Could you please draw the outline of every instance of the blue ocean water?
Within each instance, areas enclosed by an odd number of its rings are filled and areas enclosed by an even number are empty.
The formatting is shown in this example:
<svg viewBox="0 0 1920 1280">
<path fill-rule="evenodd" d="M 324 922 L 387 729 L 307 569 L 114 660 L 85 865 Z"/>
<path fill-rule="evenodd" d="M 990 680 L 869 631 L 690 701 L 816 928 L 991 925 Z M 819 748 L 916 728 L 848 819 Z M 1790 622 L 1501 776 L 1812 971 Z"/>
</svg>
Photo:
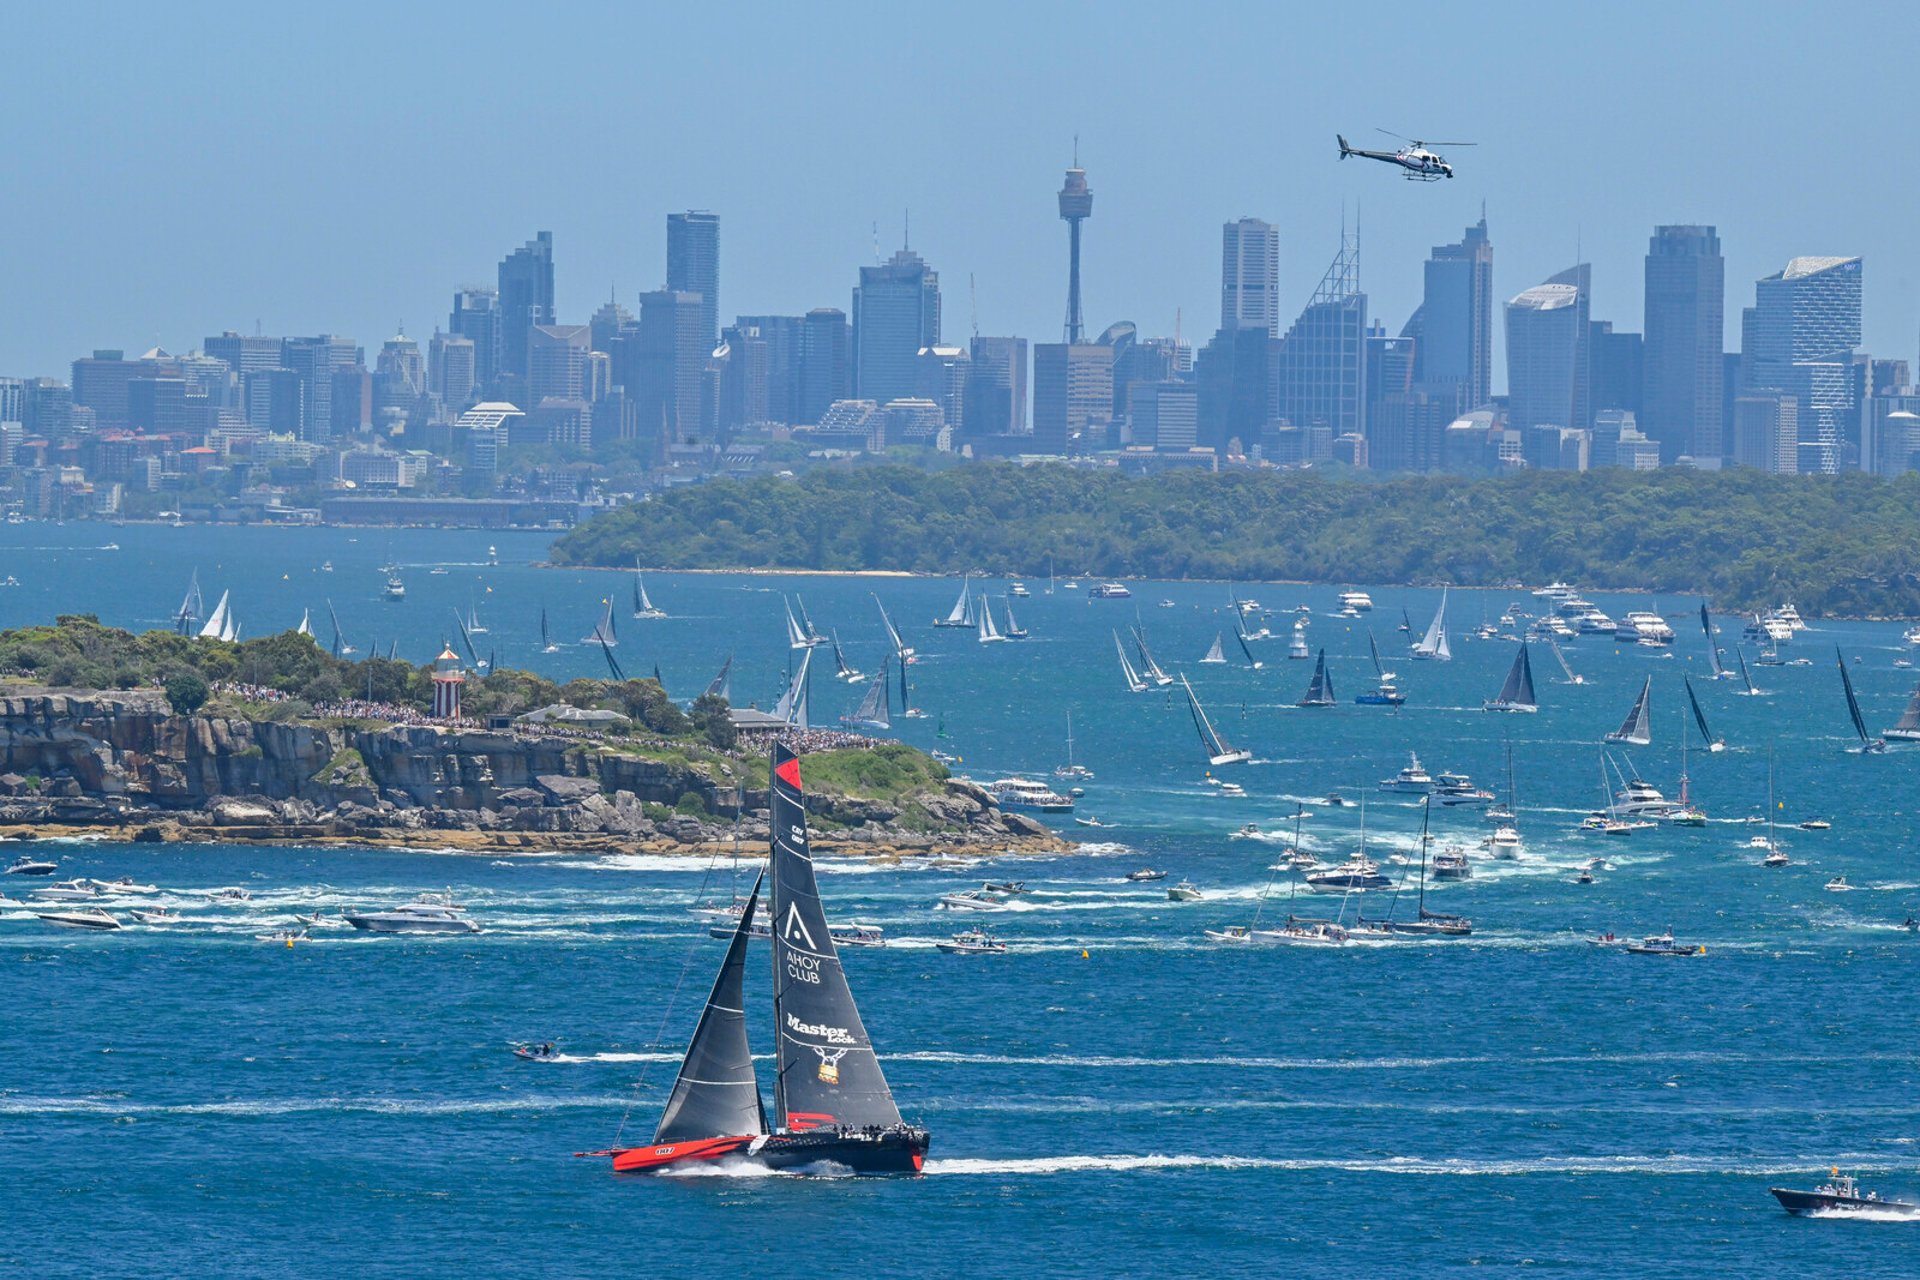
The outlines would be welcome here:
<svg viewBox="0 0 1920 1280">
<path fill-rule="evenodd" d="M 928 625 L 959 589 L 948 581 L 655 574 L 647 585 L 670 619 L 621 623 L 620 663 L 690 697 L 734 651 L 736 696 L 771 702 L 788 669 L 779 593 L 794 591 L 864 668 L 883 651 L 875 592 L 919 651 L 907 740 L 956 752 L 976 779 L 1060 764 L 1070 710 L 1077 758 L 1096 772 L 1080 808 L 1113 825 L 1079 855 L 944 869 L 822 864 L 833 915 L 883 925 L 891 945 L 848 954 L 850 976 L 904 1112 L 934 1131 L 927 1177 L 909 1182 L 712 1176 L 628 1181 L 570 1153 L 648 1137 L 721 949 L 687 908 L 729 895 L 751 866 L 663 859 L 49 843 L 63 873 L 152 881 L 191 923 L 98 936 L 50 930 L 17 908 L 0 909 L 1 1262 L 33 1273 L 594 1272 L 728 1273 L 807 1252 L 829 1274 L 1264 1275 L 1282 1269 L 1418 1276 L 1523 1267 L 1584 1275 L 1663 1269 L 1691 1275 L 1912 1274 L 1920 1265 L 1915 1225 L 1788 1219 L 1765 1188 L 1811 1184 L 1835 1162 L 1887 1192 L 1920 1193 L 1911 984 L 1920 940 L 1897 927 L 1919 904 L 1912 751 L 1854 755 L 1831 646 L 1846 651 L 1871 725 L 1891 725 L 1912 685 L 1896 625 L 1819 622 L 1787 648 L 1813 665 L 1755 669 L 1763 698 L 1709 680 L 1693 601 L 1594 596 L 1607 611 L 1661 606 L 1681 639 L 1660 653 L 1588 637 L 1566 646 L 1577 688 L 1537 649 L 1538 716 L 1484 715 L 1514 647 L 1461 634 L 1525 594 L 1453 592 L 1454 662 L 1390 661 L 1410 699 L 1400 711 L 1351 704 L 1370 676 L 1365 629 L 1397 656 L 1401 607 L 1424 627 L 1438 593 L 1375 587 L 1376 612 L 1357 622 L 1332 617 L 1333 589 L 1243 584 L 1274 611 L 1307 602 L 1342 705 L 1297 710 L 1312 664 L 1286 660 L 1286 614 L 1254 649 L 1264 669 L 1197 664 L 1228 618 L 1222 585 L 1136 583 L 1134 600 L 1089 602 L 1081 590 L 1013 602 L 1032 640 L 992 646 Z M 331 598 L 352 641 L 425 659 L 474 603 L 502 662 L 568 676 L 605 670 L 598 648 L 537 653 L 542 605 L 559 640 L 585 635 L 621 575 L 534 569 L 545 540 L 524 534 L 0 526 L 0 626 L 86 610 L 122 626 L 162 625 L 196 565 L 209 600 L 228 588 L 247 635 L 290 626 Z M 1201 930 L 1252 917 L 1296 803 L 1309 803 L 1303 843 L 1337 858 L 1358 841 L 1360 810 L 1319 805 L 1328 790 L 1365 799 L 1369 849 L 1402 859 L 1416 848 L 1420 809 L 1375 788 L 1407 755 L 1500 789 L 1509 734 L 1526 856 L 1430 891 L 1434 907 L 1474 917 L 1473 938 L 1316 950 L 1221 950 Z M 1600 799 L 1600 743 L 1653 674 L 1654 745 L 1615 753 L 1671 794 L 1679 770 L 1686 673 L 1728 751 L 1688 756 L 1692 793 L 1712 823 L 1603 840 L 1574 830 Z M 472 938 L 390 938 L 326 931 L 291 949 L 254 940 L 299 909 L 391 903 L 449 887 L 487 929 Z M 1136 621 L 1253 763 L 1222 770 L 1249 793 L 1232 800 L 1211 787 L 1183 701 L 1122 691 L 1110 631 Z M 993 876 L 1024 878 L 1035 891 L 991 922 L 1014 950 L 992 959 L 943 956 L 931 943 L 967 923 L 930 909 L 939 894 Z M 1770 752 L 1781 821 L 1826 815 L 1832 831 L 1781 830 L 1794 865 L 1767 871 L 1747 844 L 1767 803 Z M 1588 946 L 1588 934 L 1670 929 L 1708 951 L 1686 961 L 1633 957 Z M 1121 877 L 1147 863 L 1193 880 L 1209 896 L 1183 906 Z M 820 677 L 812 690 L 817 719 L 852 708 L 861 691 Z M 381 603 L 378 563 L 406 565 L 407 603 Z M 1478 840 L 1475 816 L 1435 815 L 1441 839 Z M 508 1043 L 553 1038 L 557 1062 L 519 1062 Z M 1583 887 L 1572 876 L 1597 853 L 1614 867 Z M 246 886 L 250 902 L 216 906 L 205 889 Z M 1249 820 L 1275 839 L 1232 837 Z"/>
</svg>

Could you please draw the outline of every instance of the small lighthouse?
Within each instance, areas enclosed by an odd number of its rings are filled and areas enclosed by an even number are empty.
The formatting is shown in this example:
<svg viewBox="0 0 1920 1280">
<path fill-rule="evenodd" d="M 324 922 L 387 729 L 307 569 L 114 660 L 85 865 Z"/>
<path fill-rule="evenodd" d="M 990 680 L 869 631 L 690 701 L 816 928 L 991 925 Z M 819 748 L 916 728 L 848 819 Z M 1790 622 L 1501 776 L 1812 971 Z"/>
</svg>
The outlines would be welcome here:
<svg viewBox="0 0 1920 1280">
<path fill-rule="evenodd" d="M 461 713 L 461 691 L 465 678 L 458 656 L 447 646 L 435 661 L 431 679 L 433 683 L 433 719 L 449 721 L 460 719 Z"/>
</svg>

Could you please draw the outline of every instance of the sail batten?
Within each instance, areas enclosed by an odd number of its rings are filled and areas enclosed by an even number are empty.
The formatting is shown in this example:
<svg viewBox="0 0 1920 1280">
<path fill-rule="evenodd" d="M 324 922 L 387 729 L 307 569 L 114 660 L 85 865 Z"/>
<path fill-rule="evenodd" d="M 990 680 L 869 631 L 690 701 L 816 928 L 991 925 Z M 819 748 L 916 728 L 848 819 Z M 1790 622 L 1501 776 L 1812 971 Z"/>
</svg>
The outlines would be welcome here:
<svg viewBox="0 0 1920 1280">
<path fill-rule="evenodd" d="M 722 965 L 689 1045 L 652 1142 L 656 1144 L 767 1132 L 765 1112 L 752 1060 L 744 1002 L 744 972 L 751 932 L 765 872 L 760 873 L 751 890 Z"/>
</svg>

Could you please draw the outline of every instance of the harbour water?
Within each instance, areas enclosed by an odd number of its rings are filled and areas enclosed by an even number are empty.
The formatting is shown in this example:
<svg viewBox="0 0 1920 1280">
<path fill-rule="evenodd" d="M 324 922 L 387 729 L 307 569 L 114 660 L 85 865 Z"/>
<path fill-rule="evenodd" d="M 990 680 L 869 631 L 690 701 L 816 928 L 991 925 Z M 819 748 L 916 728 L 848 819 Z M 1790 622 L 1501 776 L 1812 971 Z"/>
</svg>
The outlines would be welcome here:
<svg viewBox="0 0 1920 1280">
<path fill-rule="evenodd" d="M 1895 625 L 1817 622 L 1784 649 L 1812 666 L 1755 668 L 1762 698 L 1710 680 L 1693 601 L 1593 596 L 1606 611 L 1661 607 L 1680 636 L 1670 650 L 1586 637 L 1565 646 L 1578 688 L 1537 648 L 1538 716 L 1486 715 L 1514 645 L 1462 635 L 1526 594 L 1453 592 L 1454 662 L 1407 662 L 1400 608 L 1423 628 L 1438 592 L 1379 587 L 1364 619 L 1334 618 L 1334 588 L 1241 584 L 1274 612 L 1261 670 L 1196 663 L 1230 621 L 1224 585 L 1134 584 L 1134 599 L 1097 601 L 1037 579 L 1014 607 L 1031 640 L 994 645 L 928 624 L 958 593 L 957 581 L 649 574 L 664 620 L 630 621 L 622 575 L 537 569 L 543 537 L 479 533 L 0 526 L 0 626 L 88 611 L 117 626 L 163 626 L 196 565 L 209 601 L 229 589 L 246 635 L 290 627 L 331 598 L 351 641 L 424 661 L 474 603 L 500 662 L 566 677 L 604 672 L 601 651 L 575 645 L 613 594 L 623 667 L 691 698 L 733 651 L 736 697 L 771 704 L 788 670 L 780 592 L 795 592 L 863 669 L 883 652 L 875 592 L 918 651 L 906 740 L 952 751 L 976 780 L 1062 764 L 1070 710 L 1078 759 L 1094 771 L 1079 809 L 1113 825 L 1077 855 L 945 869 L 822 865 L 831 915 L 883 926 L 890 945 L 849 952 L 846 965 L 904 1113 L 934 1131 L 927 1178 L 889 1182 L 716 1176 L 626 1180 L 570 1153 L 648 1137 L 722 947 L 687 909 L 744 887 L 748 862 L 49 843 L 63 875 L 134 876 L 190 921 L 102 936 L 51 930 L 15 908 L 0 909 L 0 1145 L 7 1162 L 0 1261 L 36 1274 L 315 1271 L 725 1274 L 806 1251 L 829 1274 L 1323 1274 L 1436 1275 L 1524 1266 L 1569 1274 L 1913 1274 L 1920 1250 L 1910 1224 L 1788 1219 L 1765 1188 L 1813 1183 L 1836 1163 L 1887 1193 L 1920 1192 L 1920 1062 L 1909 1011 L 1919 938 L 1898 927 L 1919 905 L 1912 750 L 1855 755 L 1832 649 L 1844 648 L 1871 727 L 1893 723 L 1914 681 Z M 1431 907 L 1473 917 L 1474 936 L 1332 949 L 1222 949 L 1201 930 L 1286 913 L 1289 879 L 1268 871 L 1302 802 L 1305 846 L 1338 859 L 1358 843 L 1361 810 L 1320 804 L 1329 789 L 1366 802 L 1368 848 L 1400 876 L 1417 847 L 1417 802 L 1376 790 L 1408 753 L 1502 791 L 1510 736 L 1524 855 L 1428 892 Z M 1609 838 L 1575 832 L 1601 798 L 1601 747 L 1651 672 L 1654 744 L 1613 752 L 1672 795 L 1689 673 L 1726 752 L 1689 754 L 1692 796 L 1712 821 Z M 486 932 L 416 939 L 324 930 L 288 949 L 254 939 L 313 907 L 388 905 L 447 888 Z M 1218 771 L 1246 787 L 1241 799 L 1213 788 L 1182 697 L 1123 691 L 1110 632 L 1136 621 L 1251 763 Z M 1023 878 L 1034 891 L 989 919 L 1008 955 L 948 957 L 931 943 L 975 921 L 930 909 L 938 895 L 990 878 Z M 1314 664 L 1287 660 L 1288 608 L 1311 605 L 1310 644 L 1326 647 L 1339 706 L 1295 709 Z M 1668 930 L 1707 951 L 1685 960 L 1628 956 L 1585 939 Z M 1368 626 L 1409 698 L 1400 710 L 1352 705 L 1369 680 Z M 1770 751 L 1788 868 L 1758 866 Z M 1143 864 L 1192 880 L 1207 898 L 1187 905 L 1122 877 Z M 862 690 L 819 674 L 812 689 L 817 721 L 851 709 Z M 1435 810 L 1440 840 L 1478 841 L 1478 814 Z M 388 556 L 404 566 L 405 604 L 378 598 Z M 516 1040 L 557 1041 L 556 1061 L 515 1060 Z M 538 653 L 542 605 L 564 650 Z M 232 884 L 252 899 L 221 906 L 202 892 Z M 1572 883 L 1595 855 L 1613 867 Z"/>
</svg>

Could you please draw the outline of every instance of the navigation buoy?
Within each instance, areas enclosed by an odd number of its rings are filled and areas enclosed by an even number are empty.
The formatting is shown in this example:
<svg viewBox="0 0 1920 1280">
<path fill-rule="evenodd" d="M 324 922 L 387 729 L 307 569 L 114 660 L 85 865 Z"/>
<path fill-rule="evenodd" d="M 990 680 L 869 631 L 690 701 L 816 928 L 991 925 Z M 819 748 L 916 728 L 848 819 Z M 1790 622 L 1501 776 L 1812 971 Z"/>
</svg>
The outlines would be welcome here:
<svg viewBox="0 0 1920 1280">
<path fill-rule="evenodd" d="M 1081 954 L 1083 959 L 1086 959 L 1090 958 L 1089 950 L 1083 949 Z"/>
</svg>

